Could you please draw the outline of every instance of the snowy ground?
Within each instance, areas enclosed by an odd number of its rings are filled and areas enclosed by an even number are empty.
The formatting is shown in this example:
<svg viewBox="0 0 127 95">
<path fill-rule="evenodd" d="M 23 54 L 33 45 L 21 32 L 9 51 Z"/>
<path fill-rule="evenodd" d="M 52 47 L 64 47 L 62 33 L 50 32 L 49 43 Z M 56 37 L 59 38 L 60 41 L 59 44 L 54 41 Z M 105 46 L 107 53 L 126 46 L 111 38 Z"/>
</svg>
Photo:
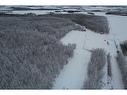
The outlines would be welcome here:
<svg viewBox="0 0 127 95">
<path fill-rule="evenodd" d="M 90 52 L 87 51 L 83 49 L 83 47 L 85 43 L 85 32 L 77 31 L 72 31 L 64 37 L 61 41 L 66 45 L 69 43 L 73 43 L 76 44 L 76 49 L 74 51 L 74 55 L 72 59 L 71 58 L 68 64 L 67 64 L 61 72 L 57 79 L 56 80 L 56 81 L 53 88 L 56 89 L 78 89 L 83 87 L 84 79 L 87 79 L 87 70 L 88 62 L 90 58 Z"/>
<path fill-rule="evenodd" d="M 104 76 L 102 79 L 102 80 L 104 84 L 102 88 L 103 89 L 122 89 L 124 88 L 123 85 L 121 73 L 118 65 L 116 61 L 117 49 L 117 45 L 123 41 L 127 40 L 127 17 L 125 16 L 108 15 L 104 15 L 106 14 L 102 12 L 93 12 L 97 15 L 106 16 L 109 22 L 110 30 L 109 34 L 98 34 L 90 30 L 85 31 L 87 32 L 72 30 L 74 31 L 70 31 L 65 37 L 61 39 L 62 43 L 66 45 L 70 43 L 76 44 L 76 49 L 74 50 L 74 54 L 73 58 L 69 59 L 69 60 L 68 64 L 64 66 L 63 70 L 61 70 L 60 74 L 59 74 L 54 83 L 53 89 L 79 89 L 83 88 L 83 86 L 86 79 L 87 81 L 87 68 L 89 60 L 90 60 L 91 54 L 90 50 L 98 48 L 102 48 L 106 51 L 107 55 L 109 53 L 111 56 L 111 66 L 112 76 L 110 77 L 108 76 L 107 71 L 107 64 L 105 65 L 103 70 L 104 74 Z M 32 10 L 30 11 L 14 11 L 10 14 L 20 14 L 29 13 L 42 14 L 46 14 L 55 11 L 42 10 L 44 11 L 36 10 Z M 90 7 L 86 6 L 85 9 L 90 10 L 96 10 L 95 7 Z M 3 8 L 5 9 L 0 8 L 0 11 L 12 10 L 7 7 Z M 98 7 L 100 11 L 102 8 L 102 10 L 106 9 L 103 7 Z M 78 13 L 87 14 L 87 12 L 86 12 L 80 12 Z M 65 12 L 59 12 L 62 13 L 67 13 Z"/>
<path fill-rule="evenodd" d="M 102 88 L 103 89 L 123 89 L 124 87 L 123 85 L 121 73 L 118 65 L 116 61 L 117 49 L 117 45 L 122 41 L 127 40 L 127 31 L 126 33 L 127 27 L 127 18 L 122 16 L 112 16 L 108 15 L 108 16 L 101 13 L 100 15 L 106 16 L 109 22 L 110 29 L 110 33 L 108 34 L 98 34 L 89 30 L 85 31 L 87 32 L 76 31 L 72 31 L 65 36 L 61 41 L 66 45 L 70 43 L 72 43 L 76 44 L 76 49 L 74 50 L 74 54 L 73 58 L 69 60 L 69 62 L 64 68 L 56 79 L 54 85 L 53 89 L 81 89 L 83 86 L 84 82 L 87 78 L 87 68 L 91 53 L 89 51 L 93 49 L 99 48 L 103 48 L 106 52 L 107 54 L 110 53 L 111 59 L 111 67 L 112 75 L 110 78 L 107 74 L 107 64 L 105 65 L 103 70 L 104 74 L 104 76 L 102 79 L 102 80 L 104 84 Z"/>
</svg>

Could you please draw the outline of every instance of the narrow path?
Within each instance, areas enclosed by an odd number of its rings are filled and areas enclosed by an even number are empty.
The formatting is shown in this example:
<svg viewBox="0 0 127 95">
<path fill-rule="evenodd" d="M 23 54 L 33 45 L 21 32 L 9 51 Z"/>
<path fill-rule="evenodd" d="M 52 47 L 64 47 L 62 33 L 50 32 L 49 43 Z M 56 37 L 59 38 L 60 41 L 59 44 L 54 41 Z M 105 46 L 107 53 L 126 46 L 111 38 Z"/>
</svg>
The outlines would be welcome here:
<svg viewBox="0 0 127 95">
<path fill-rule="evenodd" d="M 86 38 L 85 37 L 85 32 L 77 31 L 71 31 L 70 33 L 65 36 L 62 40 L 63 44 L 68 45 L 66 44 L 72 43 L 76 44 L 76 49 L 74 51 L 74 55 L 72 59 L 70 59 L 68 64 L 66 65 L 65 65 L 64 69 L 63 69 L 58 77 L 59 78 L 56 78 L 53 89 L 80 89 L 82 88 L 84 84 L 84 80 L 87 79 L 87 68 L 90 57 L 90 53 L 87 51 L 83 50 L 83 48 L 84 42 Z"/>
</svg>

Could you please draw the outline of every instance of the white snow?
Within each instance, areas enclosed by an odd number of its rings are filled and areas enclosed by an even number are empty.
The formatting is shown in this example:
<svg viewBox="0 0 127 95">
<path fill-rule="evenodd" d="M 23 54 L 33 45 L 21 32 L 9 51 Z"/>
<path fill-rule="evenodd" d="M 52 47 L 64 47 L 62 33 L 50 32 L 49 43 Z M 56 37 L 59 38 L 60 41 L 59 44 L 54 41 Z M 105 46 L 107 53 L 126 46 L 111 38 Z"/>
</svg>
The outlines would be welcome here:
<svg viewBox="0 0 127 95">
<path fill-rule="evenodd" d="M 66 35 L 61 41 L 66 45 L 69 43 L 75 43 L 76 45 L 76 49 L 74 51 L 74 55 L 72 59 L 70 59 L 69 63 L 66 65 L 65 65 L 64 69 L 63 69 L 58 77 L 57 79 L 56 77 L 56 81 L 53 88 L 56 89 L 79 89 L 83 87 L 84 81 L 86 78 L 87 80 L 87 68 L 90 57 L 90 52 L 84 50 L 83 47 L 85 39 L 85 32 L 77 31 L 72 31 Z"/>
<path fill-rule="evenodd" d="M 113 88 L 116 89 L 121 89 L 125 87 L 123 85 L 121 73 L 115 58 L 113 57 L 112 56 L 111 64 L 112 76 Z"/>
<path fill-rule="evenodd" d="M 111 35 L 117 40 L 121 42 L 122 41 L 123 41 L 127 40 L 127 30 L 126 32 L 127 28 L 127 16 L 112 15 L 106 15 L 105 12 L 93 12 L 97 15 L 103 16 L 107 17 L 109 23 L 110 29 L 110 34 L 108 35 L 112 36 Z"/>
<path fill-rule="evenodd" d="M 111 15 L 113 16 L 107 16 L 111 29 L 110 31 L 112 35 L 114 35 L 115 38 L 120 41 L 124 41 L 127 40 L 127 17 L 125 16 L 115 16 Z"/>
<path fill-rule="evenodd" d="M 86 33 L 85 31 L 85 36 L 86 34 L 85 38 L 86 38 L 85 40 L 84 49 L 88 50 L 92 50 L 97 48 L 101 48 L 105 50 L 107 54 L 110 53 L 111 59 L 111 65 L 112 75 L 113 75 L 111 79 L 107 74 L 107 64 L 105 65 L 103 70 L 104 76 L 102 80 L 102 81 L 104 84 L 102 88 L 105 89 L 119 89 L 123 88 L 122 78 L 120 70 L 116 61 L 115 57 L 117 54 L 117 50 L 115 44 L 116 41 L 116 45 L 118 43 L 112 34 L 113 33 L 109 34 L 98 34 L 89 30 L 88 29 Z"/>
<path fill-rule="evenodd" d="M 126 33 L 127 27 L 126 28 L 127 24 L 127 17 L 121 16 L 107 15 L 109 16 L 106 16 L 109 22 L 110 28 L 110 34 L 108 35 L 113 35 L 114 37 L 114 41 L 115 41 L 118 46 L 122 40 L 123 41 L 127 40 L 127 31 Z M 113 88 L 116 89 L 123 89 L 124 87 L 123 85 L 121 73 L 118 65 L 116 61 L 116 54 L 115 54 L 111 56 L 111 62 L 112 76 L 112 80 Z M 118 48 L 119 50 L 119 47 Z"/>
<path fill-rule="evenodd" d="M 83 48 L 86 50 L 92 50 L 97 48 L 101 48 L 105 50 L 107 52 L 105 53 L 110 53 L 112 55 L 116 55 L 116 50 L 117 52 L 116 47 L 114 43 L 114 39 L 113 35 L 105 34 L 101 34 L 90 31 L 92 30 L 87 30 L 87 32 L 85 32 L 85 43 Z"/>
<path fill-rule="evenodd" d="M 113 53 L 114 52 L 109 52 L 111 57 L 111 70 L 112 76 L 110 76 L 112 77 L 108 76 L 107 72 L 108 68 L 107 63 L 106 64 L 104 67 L 103 72 L 104 72 L 104 76 L 102 80 L 104 84 L 102 88 L 103 89 L 123 89 L 124 87 L 121 74 L 118 64 L 116 61 L 116 53 L 115 52 Z M 111 46 L 112 50 L 116 50 L 117 49 L 112 47 Z"/>
<path fill-rule="evenodd" d="M 124 88 L 121 73 L 119 67 L 116 61 L 117 49 L 116 45 L 119 45 L 120 42 L 126 40 L 127 40 L 127 31 L 126 33 L 127 27 L 127 17 L 122 16 L 106 15 L 103 13 L 96 13 L 103 16 L 106 16 L 109 22 L 110 30 L 109 34 L 100 34 L 90 31 L 92 30 L 87 30 L 86 32 L 78 31 L 72 31 L 70 32 L 61 40 L 63 44 L 68 45 L 69 43 L 73 43 L 76 44 L 76 49 L 74 50 L 74 54 L 73 58 L 70 59 L 68 64 L 64 66 L 63 71 L 62 69 L 60 73 L 58 76 L 55 81 L 53 89 L 80 89 L 82 88 L 84 83 L 87 78 L 87 69 L 88 63 L 90 59 L 91 54 L 90 50 L 96 49 L 97 48 L 101 48 L 105 50 L 107 55 L 109 53 L 111 57 L 111 65 L 112 77 L 108 76 L 107 71 L 107 62 L 103 69 L 104 75 L 105 76 L 101 79 L 104 84 L 102 88 L 103 89 L 122 89 Z M 119 50 L 119 47 L 118 48 Z"/>
<path fill-rule="evenodd" d="M 70 31 L 65 37 L 61 39 L 61 42 L 66 45 L 70 44 L 68 43 L 75 44 L 76 44 L 76 49 L 74 50 L 74 54 L 72 58 L 70 58 L 68 64 L 64 66 L 63 71 L 62 69 L 60 73 L 58 76 L 55 80 L 54 84 L 53 89 L 80 89 L 82 88 L 84 83 L 87 78 L 87 71 L 88 63 L 90 59 L 91 53 L 89 50 L 92 50 L 97 48 L 101 48 L 105 50 L 107 54 L 110 53 L 111 57 L 111 65 L 112 77 L 109 77 L 107 74 L 107 62 L 105 65 L 103 70 L 104 74 L 104 76 L 102 79 L 102 80 L 104 84 L 102 88 L 103 89 L 121 89 L 125 87 L 123 85 L 121 73 L 118 65 L 116 61 L 117 50 L 116 45 L 118 45 L 123 41 L 127 40 L 127 16 L 108 15 L 104 15 L 106 14 L 103 12 L 93 12 L 97 15 L 103 16 L 107 17 L 107 18 L 109 22 L 110 30 L 109 34 L 100 34 L 90 31 L 92 30 L 87 30 L 86 32 L 73 30 L 74 31 Z M 11 13 L 9 14 L 22 14 L 29 13 L 42 14 L 46 14 L 52 12 L 54 12 L 54 10 L 32 10 L 26 11 L 28 10 L 24 11 L 14 11 Z M 100 10 L 104 11 L 106 7 L 91 7 L 85 6 L 81 8 L 88 10 L 86 11 L 96 10 Z M 0 10 L 1 12 L 13 10 L 11 8 L 7 7 L 1 7 Z M 70 7 L 69 7 L 65 6 L 67 7 L 63 7 L 63 9 L 70 10 Z M 34 9 L 40 8 L 42 7 L 31 7 L 29 8 Z M 87 14 L 87 12 L 83 12 L 76 12 L 78 13 Z M 52 8 L 56 9 L 55 7 L 51 6 L 52 7 L 47 6 L 47 8 Z M 61 12 L 59 13 L 63 13 L 67 14 L 67 12 Z M 78 9 L 73 9 L 76 10 Z"/>
<path fill-rule="evenodd" d="M 109 47 L 111 58 L 111 63 L 112 77 L 109 82 L 110 82 L 110 86 L 107 88 L 110 88 L 112 84 L 112 88 L 115 89 L 122 89 L 124 88 L 122 80 L 122 78 L 121 74 L 120 69 L 116 61 L 117 49 L 115 45 L 116 42 L 116 45 L 119 45 L 120 43 L 121 42 L 127 40 L 127 31 L 126 33 L 127 27 L 126 28 L 127 24 L 127 17 L 123 16 L 107 15 L 106 15 L 103 13 L 97 13 L 97 15 L 99 15 L 106 16 L 109 22 L 110 30 L 109 34 L 108 35 L 110 39 L 110 43 Z M 118 47 L 119 50 L 119 46 Z M 108 80 L 108 77 L 107 78 Z"/>
<path fill-rule="evenodd" d="M 61 71 L 60 75 L 56 78 L 53 89 L 80 89 L 82 88 L 85 81 L 86 79 L 87 81 L 87 71 L 88 63 L 90 59 L 91 52 L 88 51 L 91 50 L 98 48 L 102 48 L 106 51 L 107 55 L 109 52 L 112 57 L 116 56 L 116 50 L 117 52 L 114 42 L 113 38 L 114 39 L 112 35 L 102 34 L 104 35 L 96 33 L 89 30 L 85 31 L 87 32 L 77 31 L 72 31 L 70 32 L 61 40 L 63 44 L 67 45 L 70 43 L 74 43 L 76 44 L 76 48 L 74 52 L 74 55 L 72 59 L 70 59 L 68 64 L 63 67 L 65 68 Z M 104 84 L 102 88 L 105 89 L 119 88 L 123 88 L 123 86 L 120 72 L 118 66 L 116 62 L 110 62 L 113 64 L 112 71 L 113 75 L 112 80 L 113 78 L 112 82 L 111 79 L 108 75 L 107 77 L 107 63 L 105 66 L 103 72 L 104 72 L 104 76 L 102 80 Z M 111 60 L 115 59 L 111 57 Z M 107 40 L 108 42 L 110 44 L 107 44 Z M 120 77 L 118 78 L 116 80 L 116 77 Z M 117 82 L 117 86 L 116 84 Z"/>
<path fill-rule="evenodd" d="M 101 89 L 113 89 L 113 86 L 111 77 L 109 76 L 108 75 L 107 69 L 108 69 L 107 65 L 107 61 L 102 71 L 103 73 L 103 78 L 100 80 L 102 81 L 102 85 Z"/>
</svg>

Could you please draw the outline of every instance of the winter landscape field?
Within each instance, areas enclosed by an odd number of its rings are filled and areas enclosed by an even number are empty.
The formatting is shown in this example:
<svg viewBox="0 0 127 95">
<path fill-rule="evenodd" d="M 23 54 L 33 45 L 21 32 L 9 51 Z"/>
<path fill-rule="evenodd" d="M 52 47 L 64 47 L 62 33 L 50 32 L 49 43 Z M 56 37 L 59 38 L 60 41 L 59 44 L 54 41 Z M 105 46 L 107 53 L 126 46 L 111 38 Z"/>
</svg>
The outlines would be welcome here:
<svg viewBox="0 0 127 95">
<path fill-rule="evenodd" d="M 127 89 L 127 6 L 0 6 L 0 89 L 63 89 L 78 89 L 82 90 L 89 89 Z"/>
</svg>

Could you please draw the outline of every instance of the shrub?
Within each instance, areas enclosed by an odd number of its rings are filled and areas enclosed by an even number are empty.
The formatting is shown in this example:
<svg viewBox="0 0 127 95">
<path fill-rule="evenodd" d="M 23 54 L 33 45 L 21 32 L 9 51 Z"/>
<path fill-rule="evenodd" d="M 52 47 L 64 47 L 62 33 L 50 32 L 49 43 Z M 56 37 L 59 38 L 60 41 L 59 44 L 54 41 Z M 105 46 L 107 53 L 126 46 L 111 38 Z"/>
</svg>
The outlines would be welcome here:
<svg viewBox="0 0 127 95">
<path fill-rule="evenodd" d="M 117 62 L 120 68 L 121 73 L 122 75 L 122 79 L 124 84 L 124 88 L 127 89 L 127 63 L 125 57 L 122 53 L 123 52 L 119 52 L 118 54 L 117 52 Z"/>
<path fill-rule="evenodd" d="M 51 17 L 53 18 L 47 17 L 35 17 L 37 16 L 32 17 L 28 16 L 30 17 L 0 17 L 0 89 L 47 89 L 52 88 L 53 83 L 56 76 L 67 62 L 68 62 L 68 58 L 72 57 L 73 55 L 73 51 L 74 47 L 73 45 L 65 46 L 59 41 L 63 36 L 71 30 L 75 29 L 75 23 L 72 22 L 67 20 Z"/>
<path fill-rule="evenodd" d="M 111 64 L 111 57 L 109 53 L 107 56 L 107 62 L 108 66 L 107 67 L 108 69 L 107 70 L 108 76 L 112 77 Z"/>
<path fill-rule="evenodd" d="M 122 48 L 122 53 L 127 56 L 127 41 L 124 41 L 124 42 L 120 44 L 121 50 Z"/>
<path fill-rule="evenodd" d="M 100 83 L 101 79 L 103 76 L 103 71 L 102 71 L 104 66 L 106 63 L 106 57 L 105 53 L 103 49 L 96 49 L 92 51 L 92 53 L 90 61 L 88 67 L 88 71 L 87 76 L 88 74 L 88 80 L 85 82 L 84 87 L 86 89 L 100 89 L 101 88 L 101 84 Z"/>
<path fill-rule="evenodd" d="M 106 18 L 106 17 L 94 15 L 90 15 L 80 14 L 54 14 L 52 15 L 48 15 L 46 16 L 51 16 L 63 18 L 68 19 L 74 22 L 83 26 L 87 26 L 85 27 L 87 28 L 94 31 L 98 33 L 109 33 L 109 27 L 108 22 Z"/>
</svg>

